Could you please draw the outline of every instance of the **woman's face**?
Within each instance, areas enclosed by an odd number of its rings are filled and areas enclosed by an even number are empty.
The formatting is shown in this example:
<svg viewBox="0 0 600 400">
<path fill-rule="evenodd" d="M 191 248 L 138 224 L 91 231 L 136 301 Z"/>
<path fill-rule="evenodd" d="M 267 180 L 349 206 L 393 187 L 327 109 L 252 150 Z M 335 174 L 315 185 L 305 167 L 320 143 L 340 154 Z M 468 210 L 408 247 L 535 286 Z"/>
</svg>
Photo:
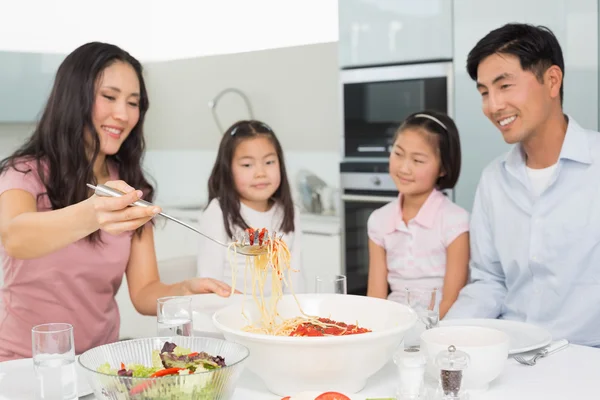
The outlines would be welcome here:
<svg viewBox="0 0 600 400">
<path fill-rule="evenodd" d="M 118 61 L 112 64 L 104 69 L 96 84 L 96 91 L 92 114 L 92 121 L 100 140 L 100 153 L 106 155 L 115 155 L 139 120 L 140 114 L 140 85 L 136 72 L 130 64 Z"/>
</svg>

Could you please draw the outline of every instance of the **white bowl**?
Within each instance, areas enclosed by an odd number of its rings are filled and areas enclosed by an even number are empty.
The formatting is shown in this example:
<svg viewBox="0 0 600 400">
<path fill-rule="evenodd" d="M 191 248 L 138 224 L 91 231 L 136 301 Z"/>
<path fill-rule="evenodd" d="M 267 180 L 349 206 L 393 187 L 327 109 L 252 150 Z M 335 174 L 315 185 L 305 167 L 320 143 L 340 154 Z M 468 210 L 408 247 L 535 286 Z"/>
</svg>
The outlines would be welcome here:
<svg viewBox="0 0 600 400">
<path fill-rule="evenodd" d="M 457 349 L 469 354 L 470 360 L 469 365 L 463 374 L 463 382 L 462 387 L 467 390 L 486 390 L 491 382 L 499 376 L 503 371 L 507 361 L 509 346 L 509 338 L 507 334 L 496 329 L 471 326 L 448 326 L 439 327 L 424 331 L 421 335 L 421 349 L 427 357 L 427 370 L 429 375 L 437 381 L 440 375 L 440 370 L 435 364 L 435 358 L 441 351 L 447 351 L 450 345 L 454 345 Z"/>
<path fill-rule="evenodd" d="M 280 396 L 285 396 L 304 391 L 335 391 L 353 394 L 363 389 L 368 378 L 377 372 L 391 359 L 394 352 L 401 343 L 405 332 L 413 326 L 417 319 L 416 313 L 405 305 L 382 299 L 361 296 L 329 294 L 303 294 L 295 296 L 306 314 L 330 318 L 337 321 L 356 324 L 374 331 L 369 333 L 334 337 L 284 337 L 245 332 L 241 330 L 248 323 L 242 315 L 240 305 L 229 306 L 216 312 L 213 318 L 215 326 L 222 331 L 226 339 L 247 346 L 250 351 L 247 367 L 262 379 L 270 391 Z M 301 315 L 293 295 L 284 295 L 278 305 L 278 312 L 284 319 Z M 258 309 L 252 297 L 244 302 L 245 312 L 251 322 L 259 321 Z"/>
</svg>

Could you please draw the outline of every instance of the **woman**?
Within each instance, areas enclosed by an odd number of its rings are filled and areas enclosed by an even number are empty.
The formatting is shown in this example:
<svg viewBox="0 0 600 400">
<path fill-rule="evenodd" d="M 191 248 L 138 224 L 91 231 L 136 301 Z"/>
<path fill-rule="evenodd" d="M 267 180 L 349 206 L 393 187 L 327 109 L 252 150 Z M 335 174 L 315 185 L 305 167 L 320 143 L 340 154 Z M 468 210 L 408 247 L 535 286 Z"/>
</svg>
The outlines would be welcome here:
<svg viewBox="0 0 600 400">
<path fill-rule="evenodd" d="M 83 45 L 67 56 L 59 68 L 44 112 L 31 138 L 12 155 L 0 163 L 0 255 L 3 259 L 4 277 L 0 307 L 0 361 L 31 356 L 31 329 L 34 325 L 51 322 L 68 322 L 74 326 L 75 352 L 80 353 L 92 347 L 119 340 L 119 313 L 115 297 L 125 272 L 133 305 L 142 315 L 155 315 L 157 297 L 213 292 L 227 297 L 230 287 L 215 280 L 197 278 L 171 285 L 160 283 L 154 247 L 152 218 L 161 209 L 127 206 L 141 197 L 152 202 L 154 189 L 142 173 L 141 162 L 144 151 L 143 122 L 149 105 L 140 62 L 115 45 L 94 42 Z M 97 197 L 86 187 L 86 183 L 106 184 L 128 194 L 120 198 Z"/>
</svg>

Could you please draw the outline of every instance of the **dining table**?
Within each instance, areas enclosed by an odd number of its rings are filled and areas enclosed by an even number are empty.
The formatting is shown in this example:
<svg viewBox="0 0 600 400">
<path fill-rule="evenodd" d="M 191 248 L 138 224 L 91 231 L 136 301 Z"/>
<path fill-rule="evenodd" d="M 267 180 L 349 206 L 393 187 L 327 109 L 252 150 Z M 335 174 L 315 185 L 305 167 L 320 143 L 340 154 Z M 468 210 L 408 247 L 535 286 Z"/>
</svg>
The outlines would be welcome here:
<svg viewBox="0 0 600 400">
<path fill-rule="evenodd" d="M 469 392 L 469 400 L 530 400 L 584 400 L 600 398 L 600 385 L 598 385 L 600 366 L 600 349 L 572 344 L 568 347 L 539 360 L 533 367 L 520 364 L 512 357 L 508 358 L 502 374 L 492 382 L 486 392 Z M 34 400 L 36 383 L 32 359 L 20 359 L 0 363 L 0 400 Z M 358 393 L 349 395 L 352 400 L 362 400 L 382 398 L 394 398 L 399 380 L 396 366 L 391 361 L 369 379 L 364 389 Z M 281 396 L 270 393 L 260 378 L 245 367 L 237 383 L 236 389 L 231 400 L 280 400 Z M 85 400 L 101 400 L 92 393 L 79 398 Z"/>
</svg>

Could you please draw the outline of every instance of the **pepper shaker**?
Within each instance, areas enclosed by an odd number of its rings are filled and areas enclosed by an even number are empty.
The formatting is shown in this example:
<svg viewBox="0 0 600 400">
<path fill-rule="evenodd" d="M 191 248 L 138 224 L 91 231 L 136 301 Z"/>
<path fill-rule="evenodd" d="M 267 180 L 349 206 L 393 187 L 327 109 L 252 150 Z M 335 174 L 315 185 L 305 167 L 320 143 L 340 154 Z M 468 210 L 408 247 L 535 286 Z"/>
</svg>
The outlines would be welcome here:
<svg viewBox="0 0 600 400">
<path fill-rule="evenodd" d="M 461 390 L 463 375 L 463 371 L 468 367 L 470 360 L 469 354 L 456 349 L 455 345 L 450 345 L 447 351 L 443 351 L 438 354 L 435 361 L 436 365 L 440 368 L 440 380 L 441 398 L 444 400 L 463 400 L 467 398 L 463 390 Z"/>
<path fill-rule="evenodd" d="M 424 384 L 424 377 L 427 360 L 424 354 L 416 347 L 409 347 L 401 350 L 394 355 L 394 361 L 397 366 L 399 375 L 399 383 L 397 391 L 397 400 L 414 400 L 421 399 L 421 396 Z"/>
</svg>

